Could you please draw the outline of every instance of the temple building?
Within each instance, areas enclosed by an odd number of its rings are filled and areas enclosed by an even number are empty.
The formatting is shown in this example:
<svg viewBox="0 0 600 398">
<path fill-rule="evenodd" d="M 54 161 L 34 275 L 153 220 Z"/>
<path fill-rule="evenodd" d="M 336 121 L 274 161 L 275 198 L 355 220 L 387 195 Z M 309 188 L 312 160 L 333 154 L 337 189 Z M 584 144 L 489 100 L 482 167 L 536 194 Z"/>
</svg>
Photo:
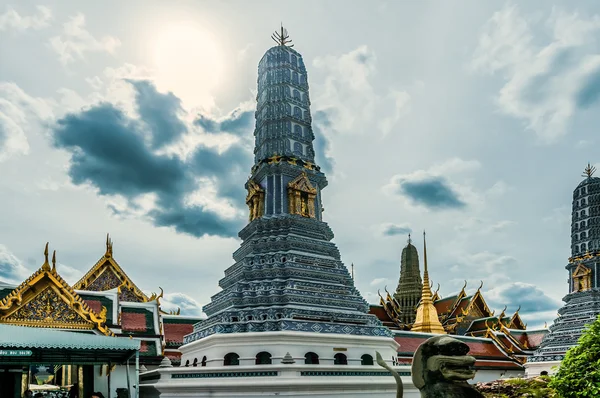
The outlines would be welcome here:
<svg viewBox="0 0 600 398">
<path fill-rule="evenodd" d="M 533 376 L 538 375 L 543 371 L 553 374 L 555 366 L 559 365 L 568 349 L 576 344 L 586 324 L 594 322 L 600 313 L 600 275 L 598 271 L 600 256 L 600 194 L 600 178 L 593 176 L 595 168 L 588 164 L 583 173 L 584 180 L 580 182 L 573 192 L 571 233 L 571 255 L 566 266 L 568 274 L 568 293 L 563 299 L 565 304 L 558 311 L 558 316 L 550 328 L 550 332 L 544 339 L 539 348 L 529 360 L 527 368 L 527 376 Z"/>
<path fill-rule="evenodd" d="M 241 245 L 233 254 L 234 264 L 225 270 L 225 277 L 218 282 L 221 289 L 203 309 L 208 318 L 197 323 L 180 348 L 183 366 L 150 371 L 141 375 L 143 396 L 162 396 L 193 395 L 197 397 L 219 396 L 240 397 L 282 394 L 292 398 L 310 395 L 356 397 L 395 396 L 396 385 L 389 372 L 373 363 L 378 351 L 391 366 L 399 349 L 390 332 L 375 315 L 369 314 L 369 305 L 360 294 L 334 243 L 332 230 L 323 219 L 323 191 L 327 185 L 326 177 L 316 163 L 307 72 L 302 56 L 292 48 L 286 31 L 282 29 L 273 36 L 277 44 L 266 52 L 259 63 L 255 135 L 254 164 L 246 184 L 249 213 L 248 224 L 240 231 Z M 409 379 L 409 368 L 404 368 L 405 397 L 420 396 Z"/>
<path fill-rule="evenodd" d="M 393 297 L 398 304 L 400 317 L 399 320 L 402 324 L 413 324 L 416 316 L 416 309 L 421 299 L 423 286 L 419 266 L 419 259 L 416 247 L 413 245 L 409 233 L 408 245 L 402 250 L 400 276 L 398 286 Z"/>
<path fill-rule="evenodd" d="M 163 293 L 148 296 L 137 287 L 113 257 L 113 243 L 107 235 L 105 253 L 78 282 L 71 286 L 60 276 L 60 267 L 56 267 L 56 251 L 52 256 L 51 265 L 49 260 L 48 243 L 44 251 L 44 261 L 41 267 L 20 285 L 0 284 L 0 325 L 64 331 L 64 334 L 40 330 L 39 349 L 44 347 L 43 336 L 47 335 L 60 342 L 61 336 L 67 347 L 73 348 L 68 341 L 82 341 L 82 346 L 67 355 L 66 350 L 58 351 L 52 355 L 39 355 L 38 360 L 47 361 L 31 363 L 23 367 L 23 383 L 15 391 L 15 395 L 20 397 L 32 380 L 28 380 L 30 365 L 46 365 L 45 368 L 53 370 L 51 376 L 58 385 L 77 385 L 84 396 L 89 396 L 92 391 L 99 391 L 108 396 L 109 390 L 114 394 L 117 388 L 130 389 L 130 396 L 135 396 L 136 373 L 141 370 L 157 368 L 165 356 L 170 358 L 173 363 L 180 363 L 180 353 L 178 348 L 183 342 L 183 336 L 191 332 L 194 326 L 201 318 L 180 315 L 180 310 L 168 312 L 162 310 L 160 301 Z M 138 366 L 133 358 L 129 367 L 121 364 L 107 353 L 102 361 L 93 359 L 97 354 L 87 354 L 89 358 L 73 361 L 74 357 L 83 355 L 99 338 L 88 341 L 91 337 L 79 337 L 82 333 L 88 335 L 111 337 L 107 340 L 100 340 L 103 347 L 116 351 L 124 345 L 116 340 L 137 342 Z M 9 344 L 13 340 L 9 339 L 1 344 Z M 25 331 L 20 333 L 27 335 L 32 333 Z M 68 332 L 78 332 L 74 336 Z"/>
<path fill-rule="evenodd" d="M 544 336 L 548 333 L 547 329 L 526 330 L 526 325 L 521 318 L 518 309 L 511 315 L 506 314 L 506 307 L 498 315 L 488 307 L 482 292 L 483 281 L 474 294 L 466 294 L 467 282 L 459 293 L 443 298 L 439 293 L 439 283 L 437 290 L 432 295 L 429 277 L 425 238 L 423 243 L 424 265 L 424 272 L 420 299 L 415 307 L 409 307 L 404 311 L 409 311 L 409 316 L 403 316 L 401 303 L 395 297 L 402 297 L 405 289 L 414 297 L 414 279 L 403 278 L 402 273 L 406 268 L 406 253 L 410 253 L 413 260 L 412 269 L 419 270 L 417 250 L 409 238 L 408 245 L 402 250 L 400 283 L 393 297 L 388 293 L 385 298 L 380 295 L 380 305 L 370 305 L 370 313 L 375 315 L 393 332 L 395 340 L 401 345 L 398 354 L 398 363 L 410 365 L 415 350 L 425 340 L 437 334 L 447 333 L 466 343 L 471 349 L 470 354 L 477 359 L 475 366 L 478 372 L 475 380 L 484 381 L 494 380 L 502 375 L 522 376 L 525 370 L 524 365 L 539 346 Z M 402 320 L 414 319 L 414 323 Z"/>
</svg>

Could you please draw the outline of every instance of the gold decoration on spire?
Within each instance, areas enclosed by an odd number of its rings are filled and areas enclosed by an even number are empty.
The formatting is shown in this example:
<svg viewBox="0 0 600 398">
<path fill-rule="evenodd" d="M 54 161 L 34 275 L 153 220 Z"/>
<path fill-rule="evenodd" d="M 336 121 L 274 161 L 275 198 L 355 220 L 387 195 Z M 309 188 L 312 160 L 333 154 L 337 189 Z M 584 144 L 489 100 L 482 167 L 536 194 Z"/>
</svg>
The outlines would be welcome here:
<svg viewBox="0 0 600 398">
<path fill-rule="evenodd" d="M 53 251 L 52 262 L 52 272 L 56 273 L 56 250 Z"/>
<path fill-rule="evenodd" d="M 271 37 L 279 46 L 284 46 L 291 47 L 295 46 L 293 44 L 289 45 L 292 41 L 289 37 L 287 29 L 284 28 L 282 24 L 279 32 L 277 31 L 274 32 Z"/>
<path fill-rule="evenodd" d="M 444 334 L 446 333 L 442 325 L 439 320 L 437 312 L 432 300 L 432 294 L 429 281 L 427 257 L 425 232 L 423 233 L 424 243 L 424 270 L 422 294 L 421 301 L 417 309 L 416 319 L 410 331 L 440 334 Z"/>
<path fill-rule="evenodd" d="M 107 258 L 112 257 L 113 251 L 113 244 L 108 233 L 107 232 L 106 245 L 106 250 L 105 257 Z"/>
<path fill-rule="evenodd" d="M 594 173 L 596 170 L 596 169 L 593 165 L 592 167 L 589 161 L 588 164 L 586 168 L 584 170 L 584 174 L 583 172 L 582 177 L 584 177 L 591 178 Z"/>
<path fill-rule="evenodd" d="M 51 270 L 48 258 L 48 247 L 49 243 L 47 242 L 45 246 L 44 255 L 45 259 L 41 269 L 45 271 L 49 271 Z"/>
</svg>

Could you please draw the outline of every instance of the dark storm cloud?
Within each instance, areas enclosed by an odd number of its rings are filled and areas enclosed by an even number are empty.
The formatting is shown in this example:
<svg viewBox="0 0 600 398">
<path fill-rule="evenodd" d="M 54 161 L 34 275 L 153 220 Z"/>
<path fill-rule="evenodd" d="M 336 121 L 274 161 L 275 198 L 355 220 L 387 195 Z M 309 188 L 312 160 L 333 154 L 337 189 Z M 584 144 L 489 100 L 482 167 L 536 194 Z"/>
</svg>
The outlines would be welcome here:
<svg viewBox="0 0 600 398">
<path fill-rule="evenodd" d="M 410 227 L 402 225 L 390 224 L 386 224 L 382 226 L 382 231 L 381 231 L 384 236 L 391 236 L 404 235 L 408 234 L 412 232 L 412 230 Z"/>
<path fill-rule="evenodd" d="M 326 110 L 315 111 L 312 125 L 315 138 L 313 145 L 315 152 L 315 161 L 317 165 L 319 165 L 324 173 L 328 174 L 332 173 L 335 165 L 334 159 L 329 155 L 331 148 L 331 144 L 327 136 L 332 130 L 331 120 Z"/>
<path fill-rule="evenodd" d="M 152 147 L 155 149 L 175 141 L 183 135 L 187 130 L 186 125 L 178 118 L 183 112 L 180 99 L 171 93 L 164 94 L 157 91 L 155 87 L 151 82 L 142 80 L 138 81 L 131 80 L 127 80 L 134 88 L 136 93 L 135 98 L 138 111 L 143 122 L 147 125 L 152 137 Z"/>
<path fill-rule="evenodd" d="M 224 120 L 218 121 L 209 118 L 203 115 L 197 115 L 196 119 L 194 123 L 202 128 L 205 132 L 209 133 L 226 132 L 250 140 L 253 138 L 254 126 L 254 111 L 237 108 L 228 115 Z"/>
<path fill-rule="evenodd" d="M 136 87 L 141 88 L 135 100 L 147 103 L 143 105 L 136 103 L 140 111 L 140 120 L 130 118 L 112 104 L 104 103 L 59 119 L 53 129 L 54 146 L 68 150 L 72 154 L 68 172 L 74 184 L 88 184 L 96 188 L 101 195 L 119 195 L 127 199 L 129 210 L 141 210 L 134 201 L 144 194 L 156 194 L 155 208 L 145 213 L 156 226 L 174 227 L 177 231 L 195 236 L 212 235 L 227 237 L 235 236 L 244 220 L 224 218 L 215 213 L 200 206 L 186 204 L 188 196 L 198 188 L 197 178 L 209 179 L 216 188 L 218 200 L 228 200 L 238 209 L 243 208 L 245 195 L 243 186 L 252 162 L 250 148 L 241 143 L 234 143 L 221 153 L 215 148 L 200 146 L 184 161 L 179 156 L 155 154 L 146 144 L 147 131 L 161 127 L 181 135 L 181 122 L 177 117 L 178 107 L 167 107 L 145 119 L 151 111 L 152 95 L 157 92 L 149 82 L 135 82 Z M 240 116 L 236 114 L 231 123 L 232 128 L 240 128 Z M 112 210 L 116 213 L 122 212 L 113 206 Z M 180 100 L 176 99 L 170 100 L 173 105 Z M 163 143 L 172 140 L 170 135 Z"/>
<path fill-rule="evenodd" d="M 454 209 L 466 207 L 466 203 L 461 200 L 458 195 L 448 184 L 442 177 L 432 177 L 434 176 L 416 180 L 404 180 L 399 182 L 398 189 L 398 193 L 407 197 L 416 203 L 431 209 Z"/>
<path fill-rule="evenodd" d="M 499 287 L 492 290 L 488 296 L 486 293 L 486 299 L 491 306 L 495 308 L 501 308 L 508 305 L 507 314 L 511 311 L 515 311 L 521 305 L 520 314 L 534 313 L 546 311 L 556 311 L 561 305 L 561 303 L 548 296 L 540 289 L 537 286 L 520 282 L 515 282 L 510 284 Z"/>
</svg>

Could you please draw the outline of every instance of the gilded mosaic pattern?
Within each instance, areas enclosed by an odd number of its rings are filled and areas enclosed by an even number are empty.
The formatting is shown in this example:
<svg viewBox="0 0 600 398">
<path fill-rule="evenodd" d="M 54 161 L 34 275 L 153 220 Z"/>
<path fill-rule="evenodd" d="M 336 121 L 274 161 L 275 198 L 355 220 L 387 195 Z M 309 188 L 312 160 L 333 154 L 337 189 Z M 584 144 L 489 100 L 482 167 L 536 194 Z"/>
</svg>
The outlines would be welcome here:
<svg viewBox="0 0 600 398">
<path fill-rule="evenodd" d="M 48 287 L 30 301 L 15 312 L 6 318 L 6 320 L 17 321 L 40 321 L 48 323 L 88 323 L 88 321 L 82 317 L 65 303 L 51 287 Z"/>
<path fill-rule="evenodd" d="M 119 295 L 119 299 L 120 301 L 129 302 L 142 302 L 142 301 L 131 289 L 123 287 Z"/>
<path fill-rule="evenodd" d="M 107 268 L 104 272 L 95 279 L 86 289 L 90 291 L 103 291 L 110 290 L 116 288 L 122 284 L 122 282 L 114 272 L 111 268 Z"/>
</svg>

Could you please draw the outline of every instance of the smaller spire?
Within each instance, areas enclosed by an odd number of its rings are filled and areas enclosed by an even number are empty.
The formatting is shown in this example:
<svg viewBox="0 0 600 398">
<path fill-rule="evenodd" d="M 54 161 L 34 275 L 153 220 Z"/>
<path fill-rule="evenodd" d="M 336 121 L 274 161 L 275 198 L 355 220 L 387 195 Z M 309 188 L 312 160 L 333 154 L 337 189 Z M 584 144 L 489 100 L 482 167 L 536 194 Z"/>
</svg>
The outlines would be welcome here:
<svg viewBox="0 0 600 398">
<path fill-rule="evenodd" d="M 271 38 L 280 46 L 294 47 L 293 46 L 293 44 L 289 45 L 292 41 L 293 40 L 289 39 L 288 31 L 284 28 L 282 24 L 281 25 L 280 32 L 276 31 L 272 34 Z"/>
<path fill-rule="evenodd" d="M 406 242 L 410 245 L 412 242 L 411 238 L 411 234 L 409 232 L 408 237 L 408 241 Z"/>
<path fill-rule="evenodd" d="M 52 271 L 56 273 L 56 250 L 53 251 L 52 262 Z"/>
<path fill-rule="evenodd" d="M 592 167 L 589 161 L 587 165 L 588 166 L 584 169 L 584 173 L 582 174 L 582 178 L 583 177 L 591 178 L 594 173 L 596 170 L 596 169 L 593 165 Z"/>
<path fill-rule="evenodd" d="M 45 246 L 44 255 L 45 260 L 41 268 L 46 271 L 48 271 L 51 269 L 50 266 L 48 258 L 48 243 L 49 245 L 48 241 Z"/>
</svg>

